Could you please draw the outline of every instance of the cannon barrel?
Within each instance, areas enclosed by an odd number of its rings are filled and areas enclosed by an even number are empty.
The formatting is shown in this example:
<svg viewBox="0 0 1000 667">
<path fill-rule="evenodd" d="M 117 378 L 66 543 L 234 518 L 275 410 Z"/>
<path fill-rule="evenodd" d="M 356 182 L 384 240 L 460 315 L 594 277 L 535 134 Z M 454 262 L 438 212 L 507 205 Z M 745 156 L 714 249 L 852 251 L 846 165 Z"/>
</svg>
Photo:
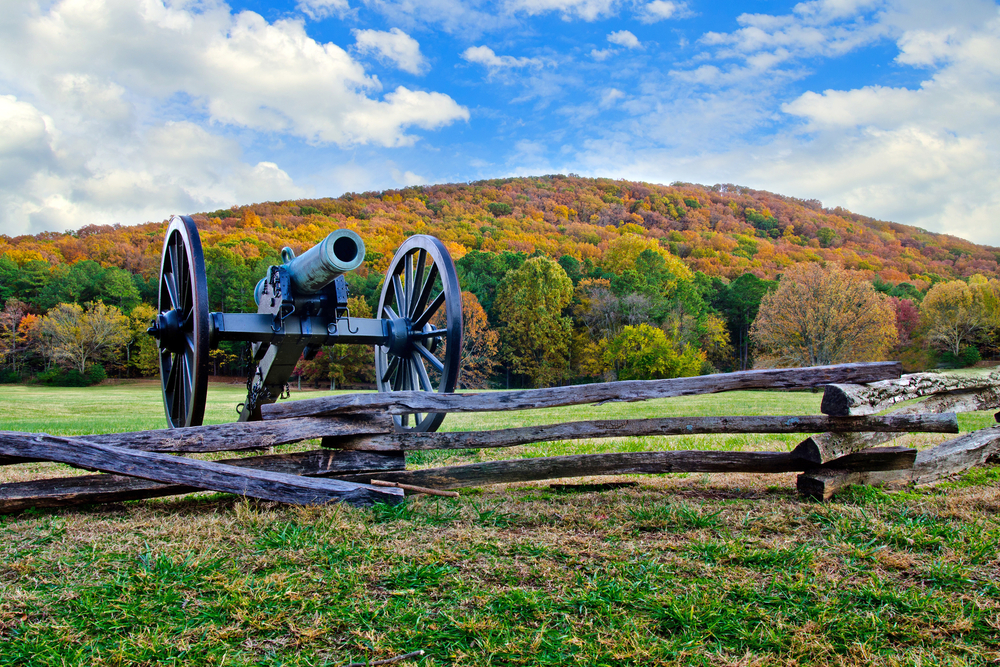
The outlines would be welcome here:
<svg viewBox="0 0 1000 667">
<path fill-rule="evenodd" d="M 356 269 L 363 263 L 365 255 L 365 244 L 357 233 L 347 229 L 338 229 L 331 233 L 322 241 L 297 257 L 290 258 L 291 250 L 287 248 L 282 251 L 285 264 L 296 292 L 300 294 L 315 294 L 321 291 L 339 276 Z M 255 301 L 260 302 L 261 291 L 266 280 L 262 278 L 255 290 Z"/>
<path fill-rule="evenodd" d="M 340 275 L 355 270 L 363 263 L 365 255 L 365 244 L 357 233 L 347 229 L 340 229 L 331 233 L 327 238 L 298 257 L 291 260 L 287 266 L 293 283 L 297 290 L 306 294 L 319 292 Z"/>
</svg>

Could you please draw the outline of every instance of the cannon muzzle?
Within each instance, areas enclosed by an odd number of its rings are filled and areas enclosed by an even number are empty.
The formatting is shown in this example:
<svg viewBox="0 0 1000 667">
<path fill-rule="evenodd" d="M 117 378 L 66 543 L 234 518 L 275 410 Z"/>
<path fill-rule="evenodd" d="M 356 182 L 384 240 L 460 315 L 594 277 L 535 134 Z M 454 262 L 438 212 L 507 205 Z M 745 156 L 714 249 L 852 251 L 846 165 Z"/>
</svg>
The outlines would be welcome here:
<svg viewBox="0 0 1000 667">
<path fill-rule="evenodd" d="M 339 276 L 356 269 L 363 263 L 365 255 L 365 245 L 360 236 L 351 230 L 340 229 L 333 232 L 318 244 L 297 257 L 293 257 L 290 249 L 286 248 L 282 252 L 285 264 L 296 292 L 304 295 L 315 294 L 321 291 Z M 259 304 L 261 289 L 266 281 L 262 278 L 255 291 L 255 299 Z"/>
</svg>

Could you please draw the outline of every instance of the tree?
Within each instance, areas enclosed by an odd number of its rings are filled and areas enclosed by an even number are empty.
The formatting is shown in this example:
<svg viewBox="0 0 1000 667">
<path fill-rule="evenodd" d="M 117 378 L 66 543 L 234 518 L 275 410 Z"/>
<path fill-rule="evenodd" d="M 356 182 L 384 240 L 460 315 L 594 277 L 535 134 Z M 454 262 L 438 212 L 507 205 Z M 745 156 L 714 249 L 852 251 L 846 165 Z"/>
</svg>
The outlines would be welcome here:
<svg viewBox="0 0 1000 667">
<path fill-rule="evenodd" d="M 611 339 L 605 339 L 599 344 L 606 367 L 614 369 L 616 379 L 621 380 L 642 380 L 693 376 L 698 374 L 705 359 L 705 354 L 692 346 L 668 339 L 664 331 L 648 324 L 640 324 L 636 326 L 625 326 L 619 334 Z"/>
<path fill-rule="evenodd" d="M 928 292 L 921 304 L 921 317 L 927 328 L 928 341 L 933 345 L 958 357 L 963 348 L 976 342 L 990 328 L 1000 326 L 1000 280 L 989 281 L 978 275 L 972 277 L 968 283 L 959 280 L 935 284 Z"/>
<path fill-rule="evenodd" d="M 894 309 L 888 299 L 875 291 L 872 285 L 853 272 L 846 272 L 835 266 L 827 270 L 814 263 L 793 266 L 782 278 L 776 291 L 764 296 L 750 334 L 764 354 L 757 365 L 782 367 L 824 365 L 838 363 L 883 360 L 896 343 L 897 337 Z"/>
<path fill-rule="evenodd" d="M 910 344 L 913 333 L 920 321 L 920 312 L 913 300 L 891 296 L 890 300 L 895 311 L 898 340 L 900 346 L 905 346 Z"/>
<path fill-rule="evenodd" d="M 714 295 L 711 299 L 712 305 L 725 316 L 731 340 L 735 344 L 736 363 L 735 367 L 741 370 L 745 370 L 753 366 L 750 332 L 751 325 L 757 316 L 761 301 L 766 293 L 777 288 L 777 282 L 764 280 L 751 273 L 745 273 L 725 286 L 720 279 L 713 280 Z"/>
<path fill-rule="evenodd" d="M 514 372 L 528 377 L 534 387 L 548 386 L 561 379 L 566 368 L 572 330 L 570 318 L 562 316 L 562 311 L 570 302 L 573 292 L 572 283 L 560 265 L 547 257 L 539 256 L 527 260 L 518 269 L 507 274 L 497 290 L 496 306 L 501 319 L 506 324 L 501 335 L 505 356 Z"/>
<path fill-rule="evenodd" d="M 155 375 L 159 372 L 159 347 L 157 341 L 146 331 L 157 314 L 156 309 L 146 304 L 139 304 L 129 313 L 130 335 L 129 343 L 126 347 L 126 364 L 137 372 L 140 376 L 147 377 Z"/>
<path fill-rule="evenodd" d="M 49 340 L 49 352 L 54 362 L 65 362 L 84 375 L 88 364 L 101 359 L 110 352 L 127 343 L 130 337 L 129 320 L 116 308 L 100 302 L 88 303 L 86 310 L 78 304 L 59 304 L 41 319 L 41 334 Z"/>
<path fill-rule="evenodd" d="M 499 349 L 499 334 L 490 327 L 484 310 L 473 293 L 463 290 L 462 295 L 463 329 L 463 348 L 461 358 L 460 386 L 464 388 L 485 388 L 496 366 Z"/>
<path fill-rule="evenodd" d="M 253 292 L 257 281 L 263 274 L 257 277 L 253 276 L 243 259 L 229 248 L 215 246 L 206 248 L 204 254 L 206 265 L 206 276 L 210 309 L 225 312 L 256 312 Z"/>
<path fill-rule="evenodd" d="M 462 288 L 474 293 L 486 312 L 491 324 L 496 327 L 499 323 L 494 306 L 498 287 L 506 274 L 522 265 L 526 258 L 525 253 L 517 253 L 506 251 L 499 254 L 474 250 L 467 253 L 455 262 L 458 275 Z"/>
<path fill-rule="evenodd" d="M 9 359 L 12 367 L 12 375 L 16 377 L 18 373 L 17 364 L 19 355 L 17 354 L 18 330 L 23 319 L 28 313 L 27 304 L 15 298 L 10 298 L 4 305 L 3 309 L 0 313 L 0 366 L 5 365 Z"/>
</svg>

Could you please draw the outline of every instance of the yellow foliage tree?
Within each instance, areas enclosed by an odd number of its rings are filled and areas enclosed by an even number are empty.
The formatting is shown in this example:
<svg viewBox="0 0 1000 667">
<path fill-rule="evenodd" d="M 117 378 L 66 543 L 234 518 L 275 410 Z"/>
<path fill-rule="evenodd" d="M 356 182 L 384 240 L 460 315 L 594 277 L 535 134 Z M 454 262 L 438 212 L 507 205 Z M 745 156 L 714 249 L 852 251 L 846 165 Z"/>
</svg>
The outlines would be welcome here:
<svg viewBox="0 0 1000 667">
<path fill-rule="evenodd" d="M 957 356 L 965 346 L 973 343 L 985 330 L 1000 326 L 1000 281 L 987 279 L 980 275 L 974 275 L 968 283 L 959 280 L 936 284 L 929 290 L 920 307 L 922 320 L 927 329 L 928 342 Z"/>
<path fill-rule="evenodd" d="M 603 264 L 605 269 L 619 275 L 627 270 L 634 270 L 639 256 L 644 250 L 651 250 L 661 256 L 666 263 L 666 268 L 679 280 L 691 280 L 693 276 L 691 272 L 682 261 L 662 248 L 656 239 L 627 233 L 610 240 Z"/>
<path fill-rule="evenodd" d="M 78 304 L 60 303 L 40 320 L 41 334 L 49 340 L 48 349 L 53 361 L 66 363 L 83 374 L 88 364 L 96 361 L 130 341 L 130 320 L 113 306 L 107 306 L 102 302 L 88 303 L 86 310 Z"/>
<path fill-rule="evenodd" d="M 897 343 L 898 336 L 895 324 L 895 313 L 888 299 L 874 290 L 873 286 L 855 273 L 844 271 L 835 266 L 827 270 L 814 263 L 793 266 L 781 279 L 777 290 L 764 296 L 750 334 L 761 352 L 758 356 L 758 366 L 787 367 L 825 365 L 839 363 L 883 360 Z"/>
</svg>

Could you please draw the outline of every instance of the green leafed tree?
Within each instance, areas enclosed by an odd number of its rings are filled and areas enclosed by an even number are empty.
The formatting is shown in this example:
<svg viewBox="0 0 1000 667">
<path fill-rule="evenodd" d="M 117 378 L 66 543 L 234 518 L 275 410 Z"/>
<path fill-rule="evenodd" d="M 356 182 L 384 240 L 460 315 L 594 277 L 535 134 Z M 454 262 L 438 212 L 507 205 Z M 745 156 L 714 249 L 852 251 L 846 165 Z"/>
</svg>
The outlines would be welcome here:
<svg viewBox="0 0 1000 667">
<path fill-rule="evenodd" d="M 550 386 L 564 377 L 567 367 L 572 325 L 570 318 L 562 316 L 562 311 L 569 304 L 573 294 L 572 282 L 559 264 L 549 258 L 540 256 L 529 259 L 516 270 L 507 274 L 497 290 L 496 308 L 504 327 L 501 334 L 503 353 L 513 372 L 527 377 L 534 387 Z"/>
<path fill-rule="evenodd" d="M 602 341 L 604 363 L 615 370 L 615 375 L 618 380 L 642 380 L 693 376 L 698 374 L 706 357 L 704 353 L 691 345 L 681 344 L 668 338 L 662 329 L 646 324 L 640 324 L 636 326 L 627 326 L 614 338 Z"/>
<path fill-rule="evenodd" d="M 462 289 L 474 293 L 487 314 L 491 325 L 496 327 L 499 323 L 494 303 L 499 285 L 507 273 L 520 267 L 526 258 L 526 254 L 507 251 L 496 253 L 472 250 L 455 262 L 458 275 Z"/>
</svg>

